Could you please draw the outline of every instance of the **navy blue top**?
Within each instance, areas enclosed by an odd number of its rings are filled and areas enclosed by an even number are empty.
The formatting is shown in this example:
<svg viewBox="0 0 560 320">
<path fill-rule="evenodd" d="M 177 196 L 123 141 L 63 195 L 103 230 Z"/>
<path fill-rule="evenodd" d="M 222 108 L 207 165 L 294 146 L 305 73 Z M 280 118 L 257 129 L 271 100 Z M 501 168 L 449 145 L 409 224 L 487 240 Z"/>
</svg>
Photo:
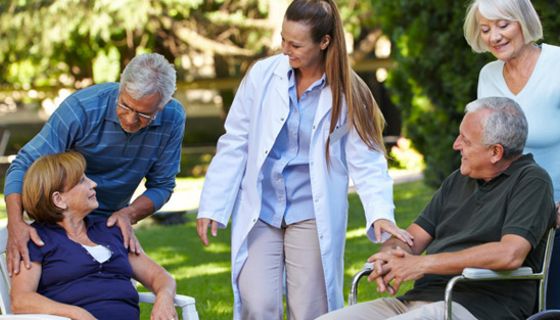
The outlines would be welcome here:
<svg viewBox="0 0 560 320">
<path fill-rule="evenodd" d="M 128 258 L 128 253 L 124 246 L 121 232 L 118 227 L 107 228 L 105 218 L 95 217 L 87 217 L 86 221 L 88 237 L 94 242 L 107 247 L 112 253 L 111 258 L 103 263 L 98 262 L 79 244 L 69 239 L 64 229 L 57 225 L 49 225 L 33 223 L 45 245 L 41 247 L 36 246 L 31 240 L 28 244 L 31 260 L 42 264 L 42 272 L 38 288 L 38 293 L 58 302 L 82 307 L 101 320 L 111 319 L 128 320 L 139 320 L 138 294 L 131 282 L 132 270 Z"/>
</svg>

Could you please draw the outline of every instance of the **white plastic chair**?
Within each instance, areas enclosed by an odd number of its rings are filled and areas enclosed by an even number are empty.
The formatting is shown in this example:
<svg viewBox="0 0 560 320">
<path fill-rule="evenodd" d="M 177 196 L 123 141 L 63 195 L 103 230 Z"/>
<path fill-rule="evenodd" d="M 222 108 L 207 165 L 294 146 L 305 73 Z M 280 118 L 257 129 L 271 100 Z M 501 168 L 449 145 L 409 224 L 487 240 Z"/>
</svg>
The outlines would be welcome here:
<svg viewBox="0 0 560 320">
<path fill-rule="evenodd" d="M 6 254 L 6 250 L 8 234 L 6 227 L 0 227 L 0 311 L 3 315 L 0 315 L 1 320 L 11 319 L 18 320 L 35 320 L 39 319 L 48 320 L 71 320 L 71 319 L 64 317 L 40 314 L 21 314 L 15 315 L 11 312 L 9 291 L 10 285 L 10 279 L 7 271 Z M 176 295 L 174 301 L 176 307 L 182 308 L 182 319 L 187 320 L 199 320 L 195 305 L 195 299 L 191 297 L 182 295 Z M 155 303 L 155 297 L 154 293 L 144 292 L 139 293 L 140 302 L 145 303 Z"/>
<path fill-rule="evenodd" d="M 540 272 L 535 272 L 529 267 L 521 267 L 517 269 L 508 271 L 495 271 L 487 269 L 473 268 L 465 268 L 461 275 L 456 276 L 449 280 L 445 292 L 445 303 L 446 307 L 444 320 L 452 320 L 452 291 L 455 284 L 460 281 L 484 281 L 507 280 L 535 280 L 539 282 L 538 299 L 539 297 L 537 313 L 545 309 L 546 303 L 546 292 L 548 277 L 548 270 L 550 263 L 554 241 L 555 233 L 555 229 L 551 228 L 547 235 L 546 247 L 542 267 Z M 353 276 L 351 288 L 348 298 L 348 305 L 352 305 L 357 303 L 358 288 L 359 282 L 362 277 L 367 276 L 372 272 L 374 267 L 372 263 L 365 263 L 364 267 Z"/>
</svg>

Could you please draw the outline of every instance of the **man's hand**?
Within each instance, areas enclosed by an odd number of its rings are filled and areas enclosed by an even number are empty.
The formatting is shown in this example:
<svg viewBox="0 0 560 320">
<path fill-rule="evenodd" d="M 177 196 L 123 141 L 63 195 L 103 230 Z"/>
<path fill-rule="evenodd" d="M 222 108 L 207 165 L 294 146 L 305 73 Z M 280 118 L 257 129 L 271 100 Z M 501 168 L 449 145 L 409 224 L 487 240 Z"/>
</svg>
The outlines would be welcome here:
<svg viewBox="0 0 560 320">
<path fill-rule="evenodd" d="M 384 292 L 388 292 L 392 295 L 396 293 L 393 288 L 389 284 L 385 282 L 383 276 L 389 272 L 388 268 L 384 266 L 386 262 L 382 260 L 374 258 L 372 255 L 367 261 L 374 264 L 374 268 L 368 277 L 369 282 L 375 281 L 377 284 L 377 292 L 383 293 Z"/>
<path fill-rule="evenodd" d="M 386 219 L 379 219 L 373 222 L 374 232 L 377 240 L 381 240 L 381 235 L 383 231 L 387 232 L 391 234 L 400 240 L 406 243 L 412 247 L 414 238 L 410 233 L 403 229 L 401 229 L 392 222 Z"/>
<path fill-rule="evenodd" d="M 393 295 L 397 293 L 402 282 L 410 280 L 418 280 L 424 276 L 422 265 L 423 257 L 421 256 L 409 254 L 399 247 L 396 248 L 389 251 L 380 252 L 369 258 L 373 261 L 384 261 L 382 273 L 378 274 L 377 277 L 382 278 L 382 282 L 376 279 L 378 286 L 380 282 L 387 287 L 389 293 Z"/>
<path fill-rule="evenodd" d="M 197 219 L 197 232 L 200 239 L 204 246 L 208 246 L 209 242 L 207 235 L 208 226 L 211 225 L 211 233 L 213 237 L 216 237 L 218 233 L 218 222 L 207 218 L 199 218 L 201 219 Z"/>
<path fill-rule="evenodd" d="M 110 227 L 114 226 L 116 224 L 121 230 L 123 237 L 123 243 L 125 247 L 132 253 L 139 255 L 142 251 L 140 244 L 135 235 L 132 226 L 130 215 L 127 211 L 128 207 L 127 207 L 115 212 L 108 218 L 107 222 L 107 226 Z"/>
<path fill-rule="evenodd" d="M 30 239 L 38 246 L 42 246 L 45 244 L 38 235 L 36 230 L 23 221 L 8 223 L 7 263 L 9 276 L 20 273 L 20 261 L 23 260 L 23 264 L 28 270 L 31 266 L 27 244 Z"/>
</svg>

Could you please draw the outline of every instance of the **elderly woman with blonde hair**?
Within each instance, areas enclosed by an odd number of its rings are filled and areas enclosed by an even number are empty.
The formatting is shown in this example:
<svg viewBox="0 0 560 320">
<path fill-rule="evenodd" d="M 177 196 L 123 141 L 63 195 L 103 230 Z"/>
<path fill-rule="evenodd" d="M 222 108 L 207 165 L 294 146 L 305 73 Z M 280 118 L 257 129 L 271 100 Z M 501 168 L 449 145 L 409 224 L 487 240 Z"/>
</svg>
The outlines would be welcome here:
<svg viewBox="0 0 560 320">
<path fill-rule="evenodd" d="M 543 37 L 543 30 L 538 14 L 529 0 L 473 0 L 468 8 L 464 26 L 464 36 L 474 52 L 490 52 L 497 60 L 489 63 L 480 70 L 478 85 L 478 98 L 497 96 L 508 97 L 520 104 L 527 118 L 529 126 L 528 137 L 524 153 L 532 153 L 536 162 L 548 172 L 554 185 L 554 196 L 558 210 L 557 223 L 559 223 L 560 210 L 560 127 L 557 123 L 560 116 L 560 47 L 536 42 Z M 560 231 L 556 236 L 548 283 L 547 308 L 560 309 Z"/>
<path fill-rule="evenodd" d="M 122 234 L 117 227 L 107 227 L 105 218 L 89 218 L 88 214 L 98 206 L 95 189 L 96 183 L 84 175 L 85 159 L 81 154 L 71 151 L 63 153 L 44 156 L 35 161 L 25 175 L 22 194 L 24 209 L 34 221 L 33 225 L 45 243 L 41 248 L 32 242 L 28 243 L 32 265 L 31 269 L 21 268 L 21 273 L 13 275 L 11 293 L 12 308 L 15 313 L 39 313 L 63 316 L 75 319 L 139 319 L 138 295 L 131 281 L 132 277 L 154 291 L 156 298 L 151 319 L 178 319 L 173 303 L 175 293 L 175 281 L 165 270 L 144 254 L 129 254 L 123 244 Z"/>
</svg>

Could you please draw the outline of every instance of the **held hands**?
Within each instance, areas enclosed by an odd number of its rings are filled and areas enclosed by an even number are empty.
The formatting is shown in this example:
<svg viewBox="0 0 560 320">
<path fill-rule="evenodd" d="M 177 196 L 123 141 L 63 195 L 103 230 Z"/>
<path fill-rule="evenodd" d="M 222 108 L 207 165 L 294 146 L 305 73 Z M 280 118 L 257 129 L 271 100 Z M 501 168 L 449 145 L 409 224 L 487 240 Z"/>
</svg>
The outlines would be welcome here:
<svg viewBox="0 0 560 320">
<path fill-rule="evenodd" d="M 107 221 L 107 226 L 110 227 L 114 226 L 116 224 L 120 229 L 122 233 L 123 237 L 123 243 L 125 247 L 132 253 L 139 255 L 142 251 L 141 246 L 134 233 L 132 226 L 130 215 L 127 211 L 131 210 L 129 206 L 115 212 L 111 215 Z"/>
<path fill-rule="evenodd" d="M 30 269 L 31 265 L 27 244 L 30 239 L 38 246 L 42 246 L 45 244 L 38 235 L 37 231 L 26 223 L 22 221 L 17 223 L 9 223 L 8 226 L 7 260 L 9 277 L 20 272 L 20 261 L 23 260 L 25 268 Z"/>
<path fill-rule="evenodd" d="M 374 270 L 368 277 L 368 281 L 376 281 L 378 288 L 378 292 L 387 292 L 392 295 L 395 295 L 398 291 L 402 282 L 409 280 L 417 280 L 424 276 L 422 269 L 422 256 L 418 256 L 407 253 L 399 247 L 394 247 L 396 248 L 386 251 L 377 253 L 368 258 L 368 262 L 374 263 Z"/>
<path fill-rule="evenodd" d="M 178 315 L 174 306 L 173 298 L 166 294 L 157 294 L 153 308 L 151 313 L 150 320 L 163 320 L 178 319 Z"/>
<path fill-rule="evenodd" d="M 204 246 L 208 246 L 209 242 L 207 235 L 208 226 L 211 225 L 211 233 L 213 237 L 216 237 L 218 233 L 218 222 L 207 218 L 201 218 L 197 219 L 197 232 L 200 239 Z"/>
<path fill-rule="evenodd" d="M 398 239 L 406 243 L 412 247 L 414 238 L 405 229 L 401 229 L 392 222 L 386 219 L 378 219 L 373 223 L 374 231 L 376 239 L 381 240 L 381 236 L 383 231 L 390 233 Z"/>
</svg>

